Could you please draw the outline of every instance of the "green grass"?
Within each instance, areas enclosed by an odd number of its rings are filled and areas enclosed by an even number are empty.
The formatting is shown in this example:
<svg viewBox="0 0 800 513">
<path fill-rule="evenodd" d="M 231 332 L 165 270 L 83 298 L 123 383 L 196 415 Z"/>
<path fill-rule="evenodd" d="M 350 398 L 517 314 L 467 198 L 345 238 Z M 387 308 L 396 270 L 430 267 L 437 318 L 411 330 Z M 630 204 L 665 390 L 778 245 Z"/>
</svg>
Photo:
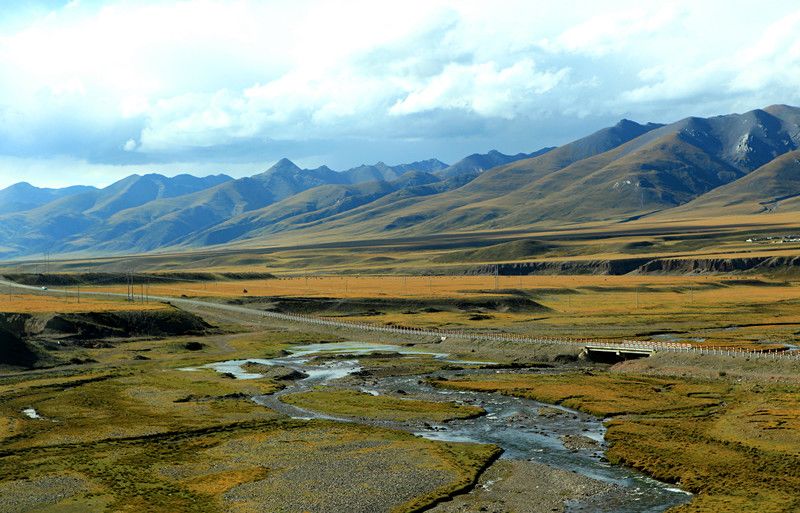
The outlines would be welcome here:
<svg viewBox="0 0 800 513">
<path fill-rule="evenodd" d="M 607 456 L 612 463 L 628 465 L 641 470 L 661 480 L 674 483 L 696 494 L 688 505 L 674 508 L 674 512 L 709 512 L 729 511 L 790 512 L 800 509 L 800 409 L 800 387 L 793 385 L 760 385 L 682 378 L 668 378 L 604 373 L 590 374 L 570 374 L 553 375 L 517 374 L 484 375 L 434 381 L 435 385 L 456 389 L 490 391 L 564 405 L 604 417 L 611 416 L 606 437 L 610 445 Z"/>
<path fill-rule="evenodd" d="M 277 356 L 293 345 L 335 340 L 327 336 L 288 331 L 272 331 L 156 340 L 138 340 L 106 348 L 80 349 L 97 362 L 83 366 L 15 373 L 0 378 L 0 496 L 47 512 L 120 511 L 186 512 L 331 510 L 336 500 L 365 501 L 404 513 L 424 508 L 471 484 L 498 451 L 497 447 L 468 444 L 449 444 L 426 440 L 402 432 L 347 423 L 289 420 L 249 399 L 252 395 L 272 393 L 283 385 L 269 379 L 234 380 L 208 369 L 186 373 L 178 368 L 227 359 Z M 21 410 L 33 406 L 44 419 L 26 419 Z M 199 340 L 205 345 L 198 351 L 185 350 L 186 341 Z M 455 405 L 431 405 L 427 408 L 460 411 Z M 336 482 L 337 493 L 320 492 Z M 146 355 L 148 360 L 134 359 L 133 355 Z M 226 500 L 226 493 L 242 498 Z"/>
<path fill-rule="evenodd" d="M 157 435 L 33 449 L 0 452 L 0 489 L 12 482 L 36 483 L 45 478 L 69 475 L 79 479 L 82 485 L 71 496 L 50 504 L 39 504 L 46 511 L 62 511 L 71 506 L 93 507 L 102 504 L 114 511 L 214 512 L 228 510 L 305 511 L 315 504 L 324 512 L 336 496 L 319 492 L 336 480 L 341 493 L 355 493 L 358 500 L 377 503 L 398 512 L 416 511 L 440 500 L 474 482 L 480 472 L 499 452 L 496 447 L 473 444 L 445 444 L 422 439 L 400 432 L 356 425 L 314 421 L 267 420 L 218 425 L 202 429 L 176 431 Z M 243 489 L 244 502 L 225 502 L 222 495 L 236 492 Z M 361 486 L 371 490 L 369 495 L 359 492 Z M 11 487 L 5 494 L 15 494 Z M 251 482 L 255 488 L 245 489 Z"/>
<path fill-rule="evenodd" d="M 393 397 L 384 395 L 374 396 L 370 394 L 344 389 L 327 389 L 327 388 L 282 396 L 282 401 L 302 408 L 334 415 L 404 422 L 409 421 L 421 421 L 444 422 L 457 419 L 471 418 L 484 414 L 484 410 L 479 407 L 448 402 L 437 402 Z"/>
</svg>

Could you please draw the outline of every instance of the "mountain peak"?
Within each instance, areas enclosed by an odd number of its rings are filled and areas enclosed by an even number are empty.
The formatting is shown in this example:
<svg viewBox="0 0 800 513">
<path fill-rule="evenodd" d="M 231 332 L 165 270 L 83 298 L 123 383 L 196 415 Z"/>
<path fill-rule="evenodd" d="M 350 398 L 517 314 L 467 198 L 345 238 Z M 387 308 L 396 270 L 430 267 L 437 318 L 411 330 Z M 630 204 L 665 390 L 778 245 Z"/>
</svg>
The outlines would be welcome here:
<svg viewBox="0 0 800 513">
<path fill-rule="evenodd" d="M 279 166 L 296 166 L 291 160 L 285 157 L 283 157 L 272 167 Z"/>
<path fill-rule="evenodd" d="M 769 106 L 768 106 L 761 110 L 763 110 L 769 112 L 775 111 L 790 110 L 788 111 L 794 110 L 798 110 L 798 107 L 794 107 L 786 104 L 774 104 Z"/>
<path fill-rule="evenodd" d="M 614 126 L 620 128 L 626 128 L 639 127 L 642 126 L 638 123 L 629 119 L 625 118 L 623 118 Z"/>
<path fill-rule="evenodd" d="M 282 158 L 271 167 L 269 169 L 267 172 L 277 172 L 282 171 L 287 172 L 296 172 L 301 170 L 296 164 L 287 158 Z"/>
<path fill-rule="evenodd" d="M 35 187 L 28 182 L 24 181 L 10 185 L 5 189 L 8 190 L 20 191 L 25 190 L 32 190 L 37 188 Z"/>
</svg>

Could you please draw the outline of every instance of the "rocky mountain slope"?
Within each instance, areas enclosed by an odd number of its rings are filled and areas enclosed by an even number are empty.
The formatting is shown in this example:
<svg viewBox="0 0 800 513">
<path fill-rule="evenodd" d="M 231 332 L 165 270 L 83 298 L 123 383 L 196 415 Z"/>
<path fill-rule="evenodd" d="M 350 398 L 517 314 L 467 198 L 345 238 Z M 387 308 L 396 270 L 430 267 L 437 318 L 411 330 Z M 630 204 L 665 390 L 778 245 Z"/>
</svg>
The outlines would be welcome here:
<svg viewBox="0 0 800 513">
<path fill-rule="evenodd" d="M 114 253 L 139 252 L 167 248 L 192 247 L 253 241 L 268 244 L 273 235 L 290 231 L 298 237 L 353 238 L 364 236 L 408 236 L 465 230 L 539 226 L 590 221 L 622 221 L 656 213 L 702 212 L 704 216 L 800 209 L 800 108 L 777 105 L 744 113 L 704 118 L 691 117 L 669 124 L 641 124 L 627 120 L 557 148 L 546 148 L 530 154 L 505 155 L 496 151 L 469 156 L 450 166 L 435 159 L 394 166 L 379 163 L 337 172 L 325 166 L 303 170 L 285 158 L 263 173 L 235 180 L 223 175 L 201 178 L 183 175 L 169 179 L 159 175 L 132 176 L 103 189 L 81 188 L 46 190 L 20 183 L 0 193 L 0 254 L 8 257 L 45 251 L 79 253 L 88 251 Z"/>
</svg>

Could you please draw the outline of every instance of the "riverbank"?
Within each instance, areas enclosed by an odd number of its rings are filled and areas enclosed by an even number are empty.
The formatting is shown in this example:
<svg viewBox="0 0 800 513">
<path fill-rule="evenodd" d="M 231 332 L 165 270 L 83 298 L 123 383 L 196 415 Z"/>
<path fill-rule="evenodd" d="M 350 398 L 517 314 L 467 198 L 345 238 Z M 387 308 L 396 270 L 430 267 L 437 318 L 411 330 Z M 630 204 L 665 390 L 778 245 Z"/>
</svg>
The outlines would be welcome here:
<svg viewBox="0 0 800 513">
<path fill-rule="evenodd" d="M 456 390 L 470 390 L 504 394 L 563 405 L 606 418 L 609 461 L 639 469 L 660 480 L 672 483 L 695 494 L 690 504 L 673 508 L 673 512 L 705 512 L 734 511 L 791 512 L 800 510 L 800 499 L 796 492 L 800 486 L 800 389 L 796 385 L 740 382 L 723 379 L 709 380 L 681 377 L 655 377 L 632 374 L 596 371 L 579 373 L 542 374 L 519 372 L 490 375 L 467 375 L 451 379 L 432 381 L 435 386 Z"/>
<path fill-rule="evenodd" d="M 551 513 L 555 511 L 564 511 L 566 502 L 586 500 L 601 494 L 612 494 L 617 491 L 613 485 L 598 481 L 573 472 L 556 469 L 550 466 L 526 460 L 501 460 L 494 464 L 483 474 L 474 490 L 468 494 L 457 496 L 451 501 L 439 505 L 431 511 L 438 513 L 469 513 L 477 511 L 496 513 L 511 511 L 518 513 Z"/>
<path fill-rule="evenodd" d="M 637 513 L 643 508 L 658 512 L 686 501 L 686 495 L 624 468 L 603 463 L 603 426 L 599 420 L 573 410 L 552 407 L 529 400 L 506 397 L 500 394 L 462 391 L 455 393 L 429 386 L 423 378 L 430 373 L 443 381 L 467 373 L 493 376 L 498 370 L 484 369 L 485 363 L 452 360 L 444 353 L 427 353 L 415 348 L 351 342 L 314 345 L 290 349 L 288 355 L 268 360 L 242 360 L 218 362 L 206 367 L 245 380 L 259 377 L 249 372 L 256 364 L 263 369 L 272 366 L 287 367 L 305 376 L 275 394 L 254 397 L 255 402 L 297 419 L 320 419 L 388 428 L 410 432 L 430 440 L 452 443 L 472 442 L 503 449 L 504 472 L 503 479 L 513 488 L 527 484 L 529 498 L 538 497 L 537 502 L 555 504 L 560 511 L 570 502 L 570 510 L 615 513 Z M 459 495 L 459 504 L 468 508 L 483 500 L 480 485 L 465 496 Z M 553 476 L 565 476 L 558 487 L 540 485 L 557 479 Z M 481 413 L 463 415 L 457 412 Z"/>
</svg>

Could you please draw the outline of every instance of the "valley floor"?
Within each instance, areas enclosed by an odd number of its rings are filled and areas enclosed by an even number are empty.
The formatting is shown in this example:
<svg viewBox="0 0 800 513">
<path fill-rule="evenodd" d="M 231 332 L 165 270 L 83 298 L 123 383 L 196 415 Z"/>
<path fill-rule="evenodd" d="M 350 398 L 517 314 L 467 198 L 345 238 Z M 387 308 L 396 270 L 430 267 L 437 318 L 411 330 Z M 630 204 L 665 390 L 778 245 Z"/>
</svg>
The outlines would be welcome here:
<svg viewBox="0 0 800 513">
<path fill-rule="evenodd" d="M 410 386 L 420 380 L 442 390 L 479 391 L 555 404 L 605 418 L 606 457 L 614 464 L 630 466 L 694 494 L 675 503 L 674 511 L 792 511 L 800 507 L 800 401 L 800 375 L 796 362 L 669 354 L 607 366 L 579 360 L 565 348 L 480 341 L 441 340 L 316 331 L 308 326 L 198 309 L 209 325 L 171 314 L 173 306 L 144 302 L 131 317 L 115 311 L 130 303 L 62 296 L 43 290 L 38 295 L 12 294 L 4 310 L 11 313 L 27 301 L 66 310 L 50 328 L 35 332 L 37 321 L 28 322 L 20 340 L 48 358 L 28 369 L 6 365 L 0 375 L 0 511 L 419 511 L 436 506 L 436 511 L 549 511 L 563 508 L 566 500 L 625 500 L 605 483 L 539 462 L 500 456 L 497 446 L 419 438 L 413 432 L 441 427 L 444 431 L 486 415 L 487 404 L 442 400 Z M 798 341 L 798 283 L 769 277 L 564 276 L 431 278 L 427 277 L 352 277 L 186 283 L 149 291 L 260 308 L 382 323 L 497 331 L 591 334 L 616 339 L 635 336 L 767 349 Z M 295 389 L 304 375 L 281 365 L 247 367 L 261 378 L 244 380 L 203 366 L 226 360 L 282 358 L 311 344 L 349 341 L 389 344 L 385 353 L 358 356 L 360 370 L 344 379 L 322 382 L 315 388 Z M 147 319 L 179 319 L 174 330 L 192 330 L 192 334 L 137 332 Z M 598 448 L 580 435 L 555 444 L 566 454 L 590 454 Z M 110 336 L 98 309 L 130 321 L 129 332 Z M 537 406 L 537 413 L 507 421 L 545 424 L 552 412 Z M 313 412 L 310 419 L 292 418 L 268 400 Z M 313 357 L 311 364 L 335 367 L 348 358 L 332 355 Z M 423 353 L 448 354 L 448 359 L 397 355 L 398 347 Z M 380 387 L 408 378 L 408 390 Z M 67 329 L 91 329 L 78 338 L 62 331 Z M 33 319 L 48 319 L 43 306 Z"/>
</svg>

